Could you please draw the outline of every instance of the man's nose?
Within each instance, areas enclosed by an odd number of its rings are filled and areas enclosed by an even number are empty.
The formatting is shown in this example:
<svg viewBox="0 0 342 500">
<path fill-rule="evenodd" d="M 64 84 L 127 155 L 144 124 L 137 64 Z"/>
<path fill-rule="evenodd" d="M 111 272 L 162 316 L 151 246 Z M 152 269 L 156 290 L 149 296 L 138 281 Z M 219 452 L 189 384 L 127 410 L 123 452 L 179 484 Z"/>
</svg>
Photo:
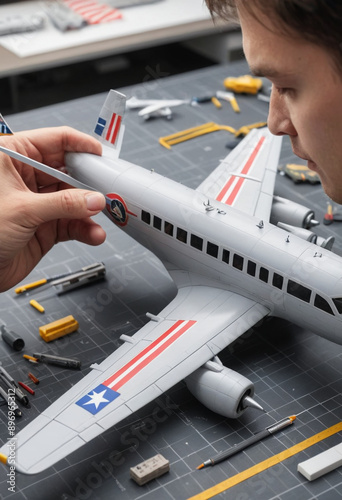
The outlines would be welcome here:
<svg viewBox="0 0 342 500">
<path fill-rule="evenodd" d="M 272 134 L 280 136 L 285 135 L 294 136 L 298 135 L 297 134 L 296 130 L 291 120 L 290 114 L 287 107 L 284 97 L 278 94 L 277 90 L 273 89 L 271 93 L 269 112 L 267 123 L 268 127 Z"/>
</svg>

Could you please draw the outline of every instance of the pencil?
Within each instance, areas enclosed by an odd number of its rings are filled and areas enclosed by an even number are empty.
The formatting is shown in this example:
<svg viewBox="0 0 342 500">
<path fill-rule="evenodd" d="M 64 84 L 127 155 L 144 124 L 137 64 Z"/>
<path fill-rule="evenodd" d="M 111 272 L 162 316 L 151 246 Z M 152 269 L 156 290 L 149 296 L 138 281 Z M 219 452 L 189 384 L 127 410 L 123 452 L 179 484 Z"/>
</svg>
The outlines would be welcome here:
<svg viewBox="0 0 342 500">
<path fill-rule="evenodd" d="M 251 445 L 258 442 L 267 437 L 285 428 L 293 423 L 297 416 L 290 416 L 285 419 L 277 423 L 270 426 L 240 443 L 235 445 L 227 450 L 219 453 L 213 457 L 207 460 L 198 466 L 197 469 L 201 469 L 207 466 L 214 465 L 220 462 L 245 449 Z"/>
</svg>

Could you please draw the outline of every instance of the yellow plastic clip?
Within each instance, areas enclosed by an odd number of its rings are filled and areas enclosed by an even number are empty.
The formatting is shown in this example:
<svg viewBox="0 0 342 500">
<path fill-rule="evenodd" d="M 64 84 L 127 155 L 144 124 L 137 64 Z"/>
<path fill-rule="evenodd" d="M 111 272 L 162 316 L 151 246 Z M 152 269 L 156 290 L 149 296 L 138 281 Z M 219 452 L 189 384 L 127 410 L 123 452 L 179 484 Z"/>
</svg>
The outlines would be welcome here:
<svg viewBox="0 0 342 500">
<path fill-rule="evenodd" d="M 31 306 L 38 310 L 40 313 L 44 313 L 45 312 L 45 308 L 35 300 L 33 299 L 31 300 L 29 301 L 31 302 L 29 302 Z"/>
<path fill-rule="evenodd" d="M 234 112 L 239 113 L 240 113 L 240 109 L 236 99 L 234 96 L 230 101 L 230 103 L 234 111 Z"/>
<path fill-rule="evenodd" d="M 219 109 L 222 108 L 222 104 L 220 102 L 217 98 L 218 97 L 213 96 L 211 100 L 212 102 L 215 106 L 215 107 Z"/>
<path fill-rule="evenodd" d="M 61 319 L 42 326 L 39 329 L 40 336 L 47 342 L 49 342 L 73 332 L 77 330 L 79 326 L 79 324 L 71 314 Z"/>
<path fill-rule="evenodd" d="M 19 294 L 24 292 L 35 288 L 47 283 L 47 281 L 46 279 L 42 279 L 31 283 L 26 284 L 16 288 L 15 291 L 16 294 Z"/>
<path fill-rule="evenodd" d="M 259 122 L 252 124 L 243 126 L 235 132 L 235 136 L 238 137 L 246 136 L 252 129 L 257 128 L 261 128 L 266 126 L 268 124 L 265 122 Z"/>
</svg>

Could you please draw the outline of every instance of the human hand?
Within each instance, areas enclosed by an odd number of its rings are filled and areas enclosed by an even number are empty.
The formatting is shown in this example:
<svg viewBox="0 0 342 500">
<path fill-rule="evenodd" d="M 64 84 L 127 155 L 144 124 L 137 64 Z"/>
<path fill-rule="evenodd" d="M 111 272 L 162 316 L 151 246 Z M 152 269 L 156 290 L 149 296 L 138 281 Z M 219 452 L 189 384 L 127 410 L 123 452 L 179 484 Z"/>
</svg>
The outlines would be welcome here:
<svg viewBox="0 0 342 500">
<path fill-rule="evenodd" d="M 69 240 L 76 240 L 91 245 L 100 245 L 105 239 L 106 235 L 103 229 L 90 218 L 105 208 L 105 197 L 97 192 L 71 188 L 66 184 L 58 181 L 52 177 L 18 161 L 4 154 L 0 155 L 0 292 L 8 289 L 23 279 L 35 266 L 39 261 L 56 243 Z M 45 128 L 17 133 L 13 135 L 0 137 L 0 145 L 58 169 L 64 166 L 64 155 L 66 151 L 85 152 L 100 155 L 102 151 L 101 144 L 92 137 L 68 127 L 59 127 L 55 128 Z"/>
</svg>

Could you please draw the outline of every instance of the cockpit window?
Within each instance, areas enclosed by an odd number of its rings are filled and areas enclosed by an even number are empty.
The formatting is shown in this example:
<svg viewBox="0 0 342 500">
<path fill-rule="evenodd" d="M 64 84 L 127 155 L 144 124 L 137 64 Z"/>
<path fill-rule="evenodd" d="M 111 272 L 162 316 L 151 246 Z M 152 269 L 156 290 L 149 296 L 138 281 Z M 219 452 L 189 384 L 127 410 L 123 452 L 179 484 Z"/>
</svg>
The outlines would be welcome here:
<svg viewBox="0 0 342 500">
<path fill-rule="evenodd" d="M 342 314 L 342 298 L 334 298 L 333 301 L 339 313 Z"/>
<path fill-rule="evenodd" d="M 322 297 L 320 295 L 316 294 L 314 302 L 315 307 L 316 307 L 328 313 L 333 315 L 334 314 L 328 302 Z"/>
</svg>

